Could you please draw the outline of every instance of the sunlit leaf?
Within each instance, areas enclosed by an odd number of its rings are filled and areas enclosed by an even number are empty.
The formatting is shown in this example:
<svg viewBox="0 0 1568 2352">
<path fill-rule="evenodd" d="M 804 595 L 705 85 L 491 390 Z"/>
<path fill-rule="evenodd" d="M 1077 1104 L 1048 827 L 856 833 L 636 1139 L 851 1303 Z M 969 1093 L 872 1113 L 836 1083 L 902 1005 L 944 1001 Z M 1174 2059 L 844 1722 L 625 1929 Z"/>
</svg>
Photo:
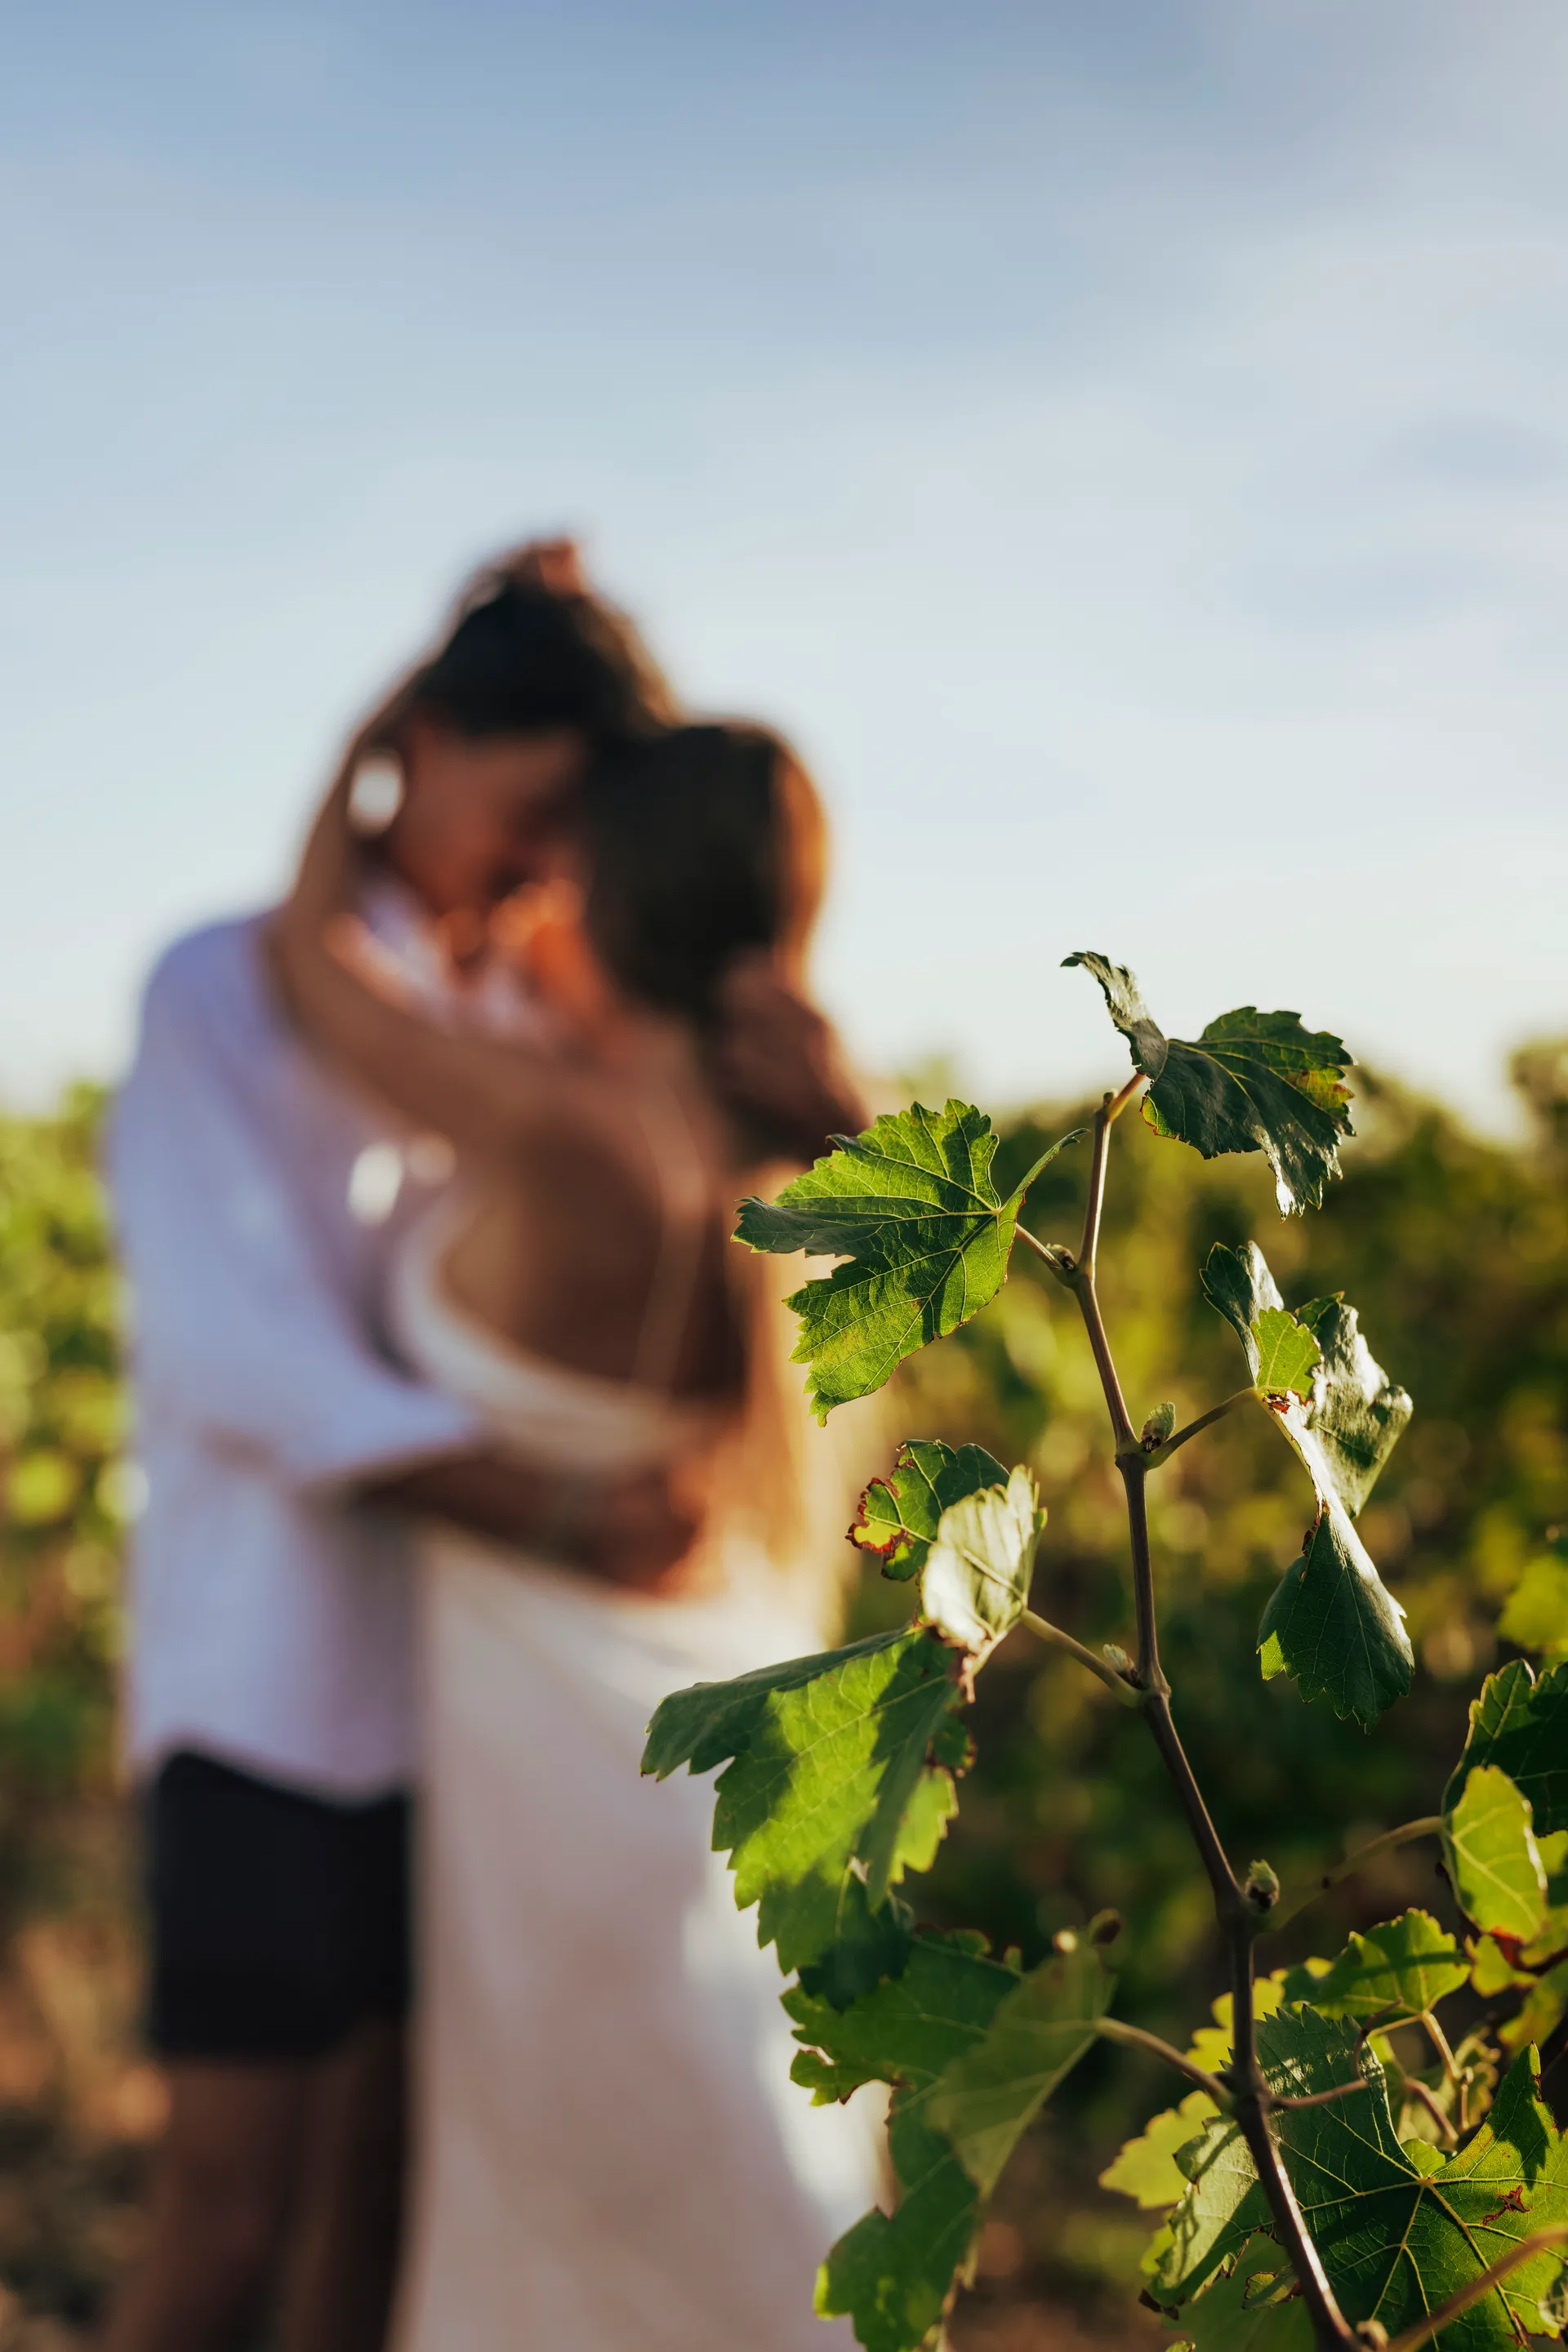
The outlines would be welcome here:
<svg viewBox="0 0 1568 2352">
<path fill-rule="evenodd" d="M 1275 1415 L 1300 1455 L 1321 1493 L 1331 1492 L 1350 1518 L 1359 1515 L 1413 1412 L 1410 1397 L 1376 1364 L 1360 1331 L 1356 1312 L 1337 1297 L 1315 1299 L 1296 1311 L 1293 1320 L 1319 1351 L 1306 1396 Z M 1263 1254 L 1253 1242 L 1237 1251 L 1216 1244 L 1204 1268 L 1203 1286 L 1210 1303 L 1232 1324 L 1242 1342 L 1255 1385 L 1266 1391 L 1275 1384 L 1265 1378 L 1260 1328 L 1265 1319 L 1288 1313 Z"/>
<path fill-rule="evenodd" d="M 760 1670 L 726 1684 L 699 1685 L 662 1701 L 650 1727 L 642 1769 L 663 1778 L 684 1763 L 696 1773 L 726 1764 L 717 1784 L 713 1846 L 731 1853 L 738 1906 L 759 1905 L 759 1942 L 776 1944 L 782 1969 L 818 1961 L 844 1926 L 850 1879 L 861 1876 L 874 1910 L 907 1869 L 928 1869 L 955 1802 L 953 1777 L 968 1761 L 955 1656 L 933 1635 L 918 1626 L 879 1634 L 843 1649 Z"/>
<path fill-rule="evenodd" d="M 1323 2016 L 1361 2021 L 1379 2014 L 1391 2025 L 1400 2015 L 1417 2018 L 1465 1981 L 1469 1969 L 1455 1941 L 1425 1910 L 1413 1909 L 1363 1935 L 1352 1931 L 1342 1952 L 1320 1974 L 1304 1966 L 1292 1969 L 1285 1980 L 1285 1998 L 1291 2002 L 1307 2001 Z"/>
<path fill-rule="evenodd" d="M 1536 1843 L 1547 1881 L 1547 1912 L 1531 1942 L 1523 1948 L 1520 1956 L 1527 1966 L 1542 1967 L 1568 1953 L 1568 1832 L 1558 1832 L 1537 1837 Z"/>
<path fill-rule="evenodd" d="M 1294 2286 L 1293 2275 L 1274 2242 L 1260 2237 L 1247 2243 L 1230 2275 L 1216 2281 L 1183 2310 L 1183 2343 L 1193 2352 L 1312 2352 L 1314 2338 L 1310 2315 Z"/>
<path fill-rule="evenodd" d="M 1472 1979 L 1476 1991 L 1486 1999 L 1530 1981 L 1528 1972 L 1521 1969 L 1491 1936 L 1484 1934 L 1471 1941 Z"/>
<path fill-rule="evenodd" d="M 1096 2026 L 1110 1996 L 1110 1981 L 1099 1951 L 1088 1944 L 1054 1956 L 1021 1980 L 996 2009 L 983 2038 L 951 2063 L 932 2090 L 927 2113 L 933 2126 L 946 2134 L 984 2196 L 990 2196 L 1020 2136 L 1058 2084 L 1096 2038 Z"/>
<path fill-rule="evenodd" d="M 1511 2055 L 1543 2043 L 1555 2032 L 1568 2010 L 1568 1957 L 1555 1967 L 1528 1981 L 1520 2011 L 1500 2028 L 1498 2037 L 1502 2048 Z"/>
<path fill-rule="evenodd" d="M 1007 1469 L 983 1447 L 970 1444 L 956 1448 L 936 1440 L 911 1440 L 901 1446 L 889 1479 L 875 1478 L 866 1489 L 849 1535 L 856 1546 L 879 1559 L 883 1574 L 900 1581 L 919 1574 L 944 1509 L 984 1487 L 1006 1485 Z"/>
<path fill-rule="evenodd" d="M 809 1393 L 820 1420 L 837 1404 L 879 1389 L 901 1360 L 964 1323 L 996 1294 L 1005 1276 L 1018 1214 L 1028 1185 L 1074 1136 L 1053 1144 L 1004 1202 L 989 1173 L 997 1139 L 987 1118 L 972 1107 L 951 1099 L 940 1114 L 920 1106 L 880 1118 L 858 1138 L 837 1139 L 837 1149 L 786 1187 L 773 1204 L 752 1198 L 742 1202 L 736 1236 L 759 1251 L 787 1255 L 801 1251 L 844 1259 L 828 1276 L 808 1282 L 789 1302 L 800 1319 L 795 1360 L 810 1365 Z"/>
<path fill-rule="evenodd" d="M 981 1937 L 918 1934 L 903 1973 L 841 2012 L 800 1989 L 784 1997 L 805 2049 L 793 2072 L 821 2100 L 843 2097 L 869 2079 L 894 2087 L 889 2142 L 900 2194 L 892 2216 L 873 2210 L 834 2246 L 819 2281 L 817 2308 L 826 2315 L 848 2315 L 867 2352 L 914 2352 L 939 2326 L 958 2284 L 968 2274 L 986 2199 L 1020 2134 L 1091 2040 L 1110 1988 L 1102 1961 L 1092 1946 L 1055 1957 L 1025 1978 L 986 1956 Z"/>
<path fill-rule="evenodd" d="M 1340 1714 L 1370 1725 L 1409 1687 L 1413 1659 L 1401 1606 L 1388 1594 L 1352 1523 L 1411 1413 L 1410 1399 L 1382 1372 L 1361 1337 L 1355 1314 L 1338 1298 L 1318 1299 L 1290 1318 L 1261 1252 L 1250 1242 L 1241 1251 L 1215 1245 L 1203 1272 L 1205 1294 L 1238 1333 L 1257 1387 L 1266 1391 L 1265 1337 L 1276 1361 L 1289 1365 L 1288 1324 L 1294 1323 L 1317 1351 L 1309 1394 L 1287 1393 L 1268 1408 L 1311 1477 L 1320 1507 L 1303 1548 L 1269 1601 L 1258 1630 L 1263 1673 L 1294 1675 L 1305 1699 L 1323 1698 Z"/>
<path fill-rule="evenodd" d="M 1167 1038 L 1150 1015 L 1130 971 L 1094 952 L 1079 950 L 1064 961 L 1086 968 L 1101 985 L 1111 1018 L 1128 1040 L 1134 1066 L 1151 1079 L 1143 1114 L 1161 1133 L 1189 1142 L 1205 1157 L 1262 1150 L 1273 1170 L 1281 1213 L 1321 1204 L 1324 1181 L 1338 1171 L 1338 1143 L 1352 1132 L 1344 1076 L 1352 1060 L 1336 1036 L 1307 1031 L 1294 1012 L 1261 1013 L 1250 1006 L 1220 1015 L 1193 1042 Z"/>
<path fill-rule="evenodd" d="M 1568 1656 L 1568 1559 L 1554 1551 L 1540 1555 L 1529 1562 L 1513 1589 L 1499 1620 L 1499 1634 L 1521 1648 L 1533 1650 L 1552 1657 Z"/>
<path fill-rule="evenodd" d="M 1546 1876 L 1532 1831 L 1530 1801 L 1507 1774 L 1494 1764 L 1471 1769 L 1456 1804 L 1445 1814 L 1443 1838 L 1446 1864 L 1460 1907 L 1478 1927 L 1498 1937 L 1528 1943 L 1541 1926 L 1546 1912 Z"/>
<path fill-rule="evenodd" d="M 1189 2185 L 1176 2160 L 1176 2151 L 1196 2138 L 1202 2126 L 1218 2112 L 1208 2094 L 1199 2089 L 1189 2094 L 1178 2106 L 1153 2116 L 1142 2134 L 1124 2143 L 1113 2163 L 1100 2175 L 1100 2185 L 1125 2195 L 1147 2210 L 1165 2208 L 1180 2200 Z"/>
<path fill-rule="evenodd" d="M 1452 1810 L 1469 1770 L 1477 1765 L 1494 1764 L 1505 1772 L 1530 1802 L 1533 1830 L 1539 1838 L 1568 1829 L 1568 1661 L 1555 1664 L 1537 1677 L 1525 1661 L 1517 1659 L 1488 1677 L 1470 1709 L 1467 1743 L 1444 1797 L 1444 1811 Z"/>
<path fill-rule="evenodd" d="M 1020 1984 L 1016 1972 L 985 1955 L 984 1937 L 917 1934 L 905 1970 L 841 2012 L 800 1989 L 783 1997 L 805 2049 L 792 2071 L 820 2102 L 846 2096 L 860 2084 L 876 2079 L 894 2087 L 888 2141 L 900 2198 L 891 2216 L 874 2208 L 837 2242 L 817 2281 L 817 2310 L 824 2315 L 848 2315 L 866 2352 L 916 2352 L 940 2323 L 958 2284 L 969 2274 L 982 2212 L 982 2195 L 947 2137 L 932 2127 L 927 2111 L 931 2091 L 951 2064 L 981 2040 L 999 2005 Z"/>
<path fill-rule="evenodd" d="M 1285 2009 L 1258 2027 L 1258 2048 L 1269 2082 L 1280 2094 L 1309 2095 L 1362 2077 L 1367 2087 L 1321 2105 L 1277 2112 L 1276 2127 L 1288 2174 L 1337 2297 L 1352 2324 L 1375 2318 L 1391 2335 L 1415 2322 L 1535 2229 L 1568 2221 L 1568 2160 L 1527 2056 L 1515 2063 L 1486 2119 L 1463 2147 L 1447 2158 L 1424 2148 L 1418 2159 L 1397 2140 L 1381 2069 L 1359 2042 L 1352 2022 L 1323 2020 L 1309 2009 Z M 1193 2187 L 1171 2217 L 1156 2291 L 1165 2302 L 1193 2294 L 1270 2219 L 1236 2125 L 1217 2119 L 1182 2158 Z M 1561 2259 L 1548 2253 L 1524 2263 L 1446 2336 L 1465 2352 L 1502 2352 L 1521 2342 L 1521 2326 L 1539 2326 L 1539 2302 L 1562 2270 Z"/>
<path fill-rule="evenodd" d="M 1293 1392 L 1305 1401 L 1311 1396 L 1311 1376 L 1321 1359 L 1321 1349 L 1310 1329 L 1282 1307 L 1265 1307 L 1258 1316 L 1251 1332 L 1257 1345 L 1258 1360 L 1254 1375 L 1256 1385 L 1267 1394 Z"/>
<path fill-rule="evenodd" d="M 947 1507 L 921 1574 L 921 1618 L 947 1642 L 964 1651 L 977 1666 L 1018 1620 L 1026 1605 L 1045 1514 L 1039 1509 L 1035 1484 L 1026 1470 L 1018 1466 L 1005 1486 L 991 1486 Z"/>
<path fill-rule="evenodd" d="M 1185 2055 L 1211 2074 L 1220 2074 L 1231 2057 L 1234 2035 L 1233 1995 L 1228 1991 L 1217 1996 L 1211 2005 L 1212 2023 L 1196 2029 Z M 1256 1979 L 1253 1990 L 1254 2015 L 1259 2020 L 1272 2015 L 1282 2004 L 1288 1971 L 1281 1969 Z"/>
</svg>

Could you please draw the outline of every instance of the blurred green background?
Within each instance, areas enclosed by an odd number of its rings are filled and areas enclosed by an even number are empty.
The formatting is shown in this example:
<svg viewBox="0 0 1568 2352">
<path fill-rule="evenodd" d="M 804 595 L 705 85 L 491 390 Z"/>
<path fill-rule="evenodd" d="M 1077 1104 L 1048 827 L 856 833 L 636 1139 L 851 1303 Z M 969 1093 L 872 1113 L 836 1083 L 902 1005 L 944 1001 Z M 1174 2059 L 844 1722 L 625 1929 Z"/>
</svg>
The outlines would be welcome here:
<svg viewBox="0 0 1568 2352">
<path fill-rule="evenodd" d="M 1234 1337 L 1202 1299 L 1197 1275 L 1212 1243 L 1258 1240 L 1289 1303 L 1340 1289 L 1357 1308 L 1374 1355 L 1413 1391 L 1417 1413 L 1362 1523 L 1369 1549 L 1408 1611 L 1419 1664 L 1415 1692 L 1369 1737 L 1258 1677 L 1254 1643 L 1262 1606 L 1312 1512 L 1305 1475 L 1261 1415 L 1237 1416 L 1184 1451 L 1151 1486 L 1166 1658 L 1183 1732 L 1232 1853 L 1269 1858 L 1291 1891 L 1355 1843 L 1436 1805 L 1479 1677 L 1502 1654 L 1498 1618 L 1568 1507 L 1568 1044 L 1542 1044 L 1514 1060 L 1531 1132 L 1518 1146 L 1475 1138 L 1437 1106 L 1362 1074 L 1345 1172 L 1320 1214 L 1281 1224 L 1261 1158 L 1206 1163 L 1128 1118 L 1115 1131 L 1101 1269 L 1106 1311 L 1135 1420 L 1169 1397 L 1184 1421 L 1246 1377 Z M 120 1373 L 122 1315 L 94 1158 L 101 1097 L 79 1088 L 49 1118 L 0 1120 L 0 2340 L 33 2309 L 83 2320 L 133 2237 L 142 2154 L 158 2122 L 158 2086 L 135 2048 L 136 1936 L 129 1815 L 115 1781 L 113 1727 L 121 1540 L 134 1501 Z M 924 1916 L 980 1926 L 1034 1958 L 1055 1930 L 1113 1905 L 1127 1922 L 1116 1949 L 1122 2012 L 1183 2042 L 1220 1986 L 1204 1884 L 1145 1733 L 1073 1664 L 1015 1636 L 979 1681 L 978 1760 L 935 1873 L 913 1891 Z M 1124 1525 L 1095 1375 L 1073 1306 L 1021 1252 L 1007 1291 L 962 1334 L 908 1366 L 893 1402 L 894 1433 L 976 1440 L 1036 1469 L 1050 1512 L 1035 1591 L 1042 1609 L 1091 1643 L 1129 1636 Z M 961 2341 L 1062 2342 L 1040 2314 L 1054 2298 L 1101 2343 L 1121 2327 L 1146 2228 L 1131 2207 L 1098 2190 L 1094 2177 L 1173 2085 L 1125 2053 L 1100 2049 L 1081 2065 L 1005 2184 Z M 1275 1960 L 1336 1948 L 1344 1930 L 1415 1899 L 1449 1916 L 1429 1844 L 1405 1849 L 1287 1932 Z M 1032 1192 L 1026 1220 L 1043 1238 L 1075 1238 L 1088 1160 L 1081 1147 L 1053 1164 Z M 1082 1112 L 1070 1104 L 1008 1122 L 998 1160 L 1004 1181 Z M 863 1618 L 901 1613 L 908 1596 L 873 1584 L 858 1600 Z M 1561 2108 L 1568 2063 L 1550 2078 Z"/>
</svg>

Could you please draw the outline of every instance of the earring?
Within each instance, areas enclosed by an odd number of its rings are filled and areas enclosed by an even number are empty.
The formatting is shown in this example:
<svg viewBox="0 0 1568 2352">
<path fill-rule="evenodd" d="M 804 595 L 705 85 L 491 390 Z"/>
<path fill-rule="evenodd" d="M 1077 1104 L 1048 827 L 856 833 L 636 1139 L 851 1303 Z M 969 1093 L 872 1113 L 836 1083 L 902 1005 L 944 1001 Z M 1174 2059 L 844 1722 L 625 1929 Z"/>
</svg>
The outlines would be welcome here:
<svg viewBox="0 0 1568 2352">
<path fill-rule="evenodd" d="M 400 761 L 391 751 L 368 754 L 357 767 L 349 792 L 347 814 L 351 828 L 363 838 L 372 839 L 386 832 L 399 813 L 405 797 L 405 780 Z"/>
</svg>

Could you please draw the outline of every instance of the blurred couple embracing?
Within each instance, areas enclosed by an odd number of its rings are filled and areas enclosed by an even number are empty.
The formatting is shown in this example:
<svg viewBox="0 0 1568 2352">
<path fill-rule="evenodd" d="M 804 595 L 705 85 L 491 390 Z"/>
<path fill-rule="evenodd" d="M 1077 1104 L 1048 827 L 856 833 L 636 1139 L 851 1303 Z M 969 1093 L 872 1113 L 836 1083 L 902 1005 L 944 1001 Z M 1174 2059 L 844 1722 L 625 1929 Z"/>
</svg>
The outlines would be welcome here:
<svg viewBox="0 0 1568 2352">
<path fill-rule="evenodd" d="M 267 2338 L 286 2352 L 783 2352 L 831 2340 L 810 2312 L 820 2252 L 875 2196 L 874 2130 L 854 2111 L 795 2105 L 776 1975 L 709 1843 L 710 1789 L 638 1780 L 643 1726 L 666 1691 L 824 1645 L 844 1487 L 786 1370 L 767 1263 L 729 1246 L 736 1198 L 864 1118 L 832 1034 L 801 992 L 826 856 L 818 799 L 789 748 L 759 727 L 688 723 L 631 625 L 588 588 L 570 542 L 547 542 L 483 573 L 447 634 L 355 735 L 282 908 L 182 939 L 155 970 L 111 1140 L 111 1177 L 135 1301 L 141 1453 L 151 1486 L 134 1556 L 129 1740 L 145 1819 L 152 1937 L 151 2032 L 173 2094 L 144 2254 L 107 2322 L 108 2352 L 206 2352 Z M 404 2067 L 409 2007 L 415 2058 L 405 2231 Z"/>
</svg>

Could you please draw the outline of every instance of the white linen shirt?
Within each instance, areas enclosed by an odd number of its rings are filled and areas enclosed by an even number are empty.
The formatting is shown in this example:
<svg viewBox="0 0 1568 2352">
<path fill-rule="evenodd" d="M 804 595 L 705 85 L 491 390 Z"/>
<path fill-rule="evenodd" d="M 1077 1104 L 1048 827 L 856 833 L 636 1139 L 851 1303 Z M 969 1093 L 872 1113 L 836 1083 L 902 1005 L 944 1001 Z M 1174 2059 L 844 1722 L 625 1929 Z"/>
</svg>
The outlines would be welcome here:
<svg viewBox="0 0 1568 2352">
<path fill-rule="evenodd" d="M 148 1496 L 132 1539 L 127 1747 L 134 1771 L 146 1776 L 174 1748 L 192 1748 L 285 1784 L 339 1800 L 368 1798 L 406 1785 L 416 1769 L 411 1526 L 344 1497 L 356 1482 L 468 1448 L 483 1435 L 472 1413 L 401 1370 L 381 1334 L 381 1302 L 388 1257 L 428 1194 L 392 1121 L 318 1066 L 286 1026 L 268 991 L 259 915 L 193 932 L 163 955 L 146 989 L 138 1053 L 111 1121 L 108 1167 L 132 1297 L 139 1454 Z"/>
</svg>

